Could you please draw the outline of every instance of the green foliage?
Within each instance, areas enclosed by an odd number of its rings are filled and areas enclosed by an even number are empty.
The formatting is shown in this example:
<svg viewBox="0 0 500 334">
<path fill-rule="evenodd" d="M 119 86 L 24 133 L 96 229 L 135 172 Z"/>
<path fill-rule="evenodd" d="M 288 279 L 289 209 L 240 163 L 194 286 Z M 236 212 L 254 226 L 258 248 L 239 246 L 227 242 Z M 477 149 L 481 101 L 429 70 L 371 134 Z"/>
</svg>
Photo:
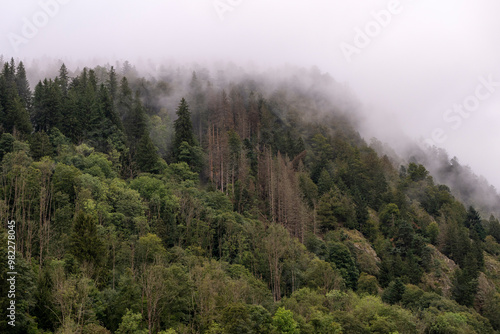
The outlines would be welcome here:
<svg viewBox="0 0 500 334">
<path fill-rule="evenodd" d="M 271 314 L 261 306 L 240 304 L 233 304 L 226 306 L 222 312 L 222 316 L 221 323 L 224 329 L 224 333 L 231 334 L 238 334 L 243 333 L 254 334 L 263 333 L 261 334 L 271 333 Z"/>
<path fill-rule="evenodd" d="M 414 163 L 410 163 L 408 166 L 407 173 L 408 173 L 408 177 L 411 181 L 416 182 L 423 180 L 427 177 L 429 173 L 423 165 Z"/>
<path fill-rule="evenodd" d="M 428 226 L 426 230 L 426 233 L 429 238 L 429 240 L 432 244 L 436 245 L 438 236 L 440 231 L 438 225 L 435 221 L 428 225 Z"/>
<path fill-rule="evenodd" d="M 13 151 L 13 146 L 15 139 L 10 133 L 3 133 L 0 138 L 0 161 L 5 155 L 5 154 L 9 153 Z"/>
<path fill-rule="evenodd" d="M 40 160 L 41 157 L 47 156 L 51 157 L 55 153 L 49 137 L 44 131 L 41 132 L 37 132 L 32 135 L 30 147 L 30 151 L 32 156 L 34 160 Z"/>
<path fill-rule="evenodd" d="M 281 307 L 280 306 L 274 315 L 272 319 L 272 323 L 277 333 L 284 334 L 296 334 L 300 333 L 297 322 L 294 320 L 292 312 Z"/>
<path fill-rule="evenodd" d="M 381 230 L 386 236 L 390 236 L 394 231 L 395 225 L 400 215 L 400 211 L 397 205 L 393 203 L 390 203 L 384 207 L 380 212 L 379 217 L 381 224 Z"/>
<path fill-rule="evenodd" d="M 193 171 L 199 173 L 203 165 L 203 154 L 201 148 L 197 145 L 190 145 L 187 141 L 183 141 L 178 147 L 176 153 L 176 161 L 179 163 L 185 162 L 190 166 Z"/>
<path fill-rule="evenodd" d="M 452 290 L 452 295 L 455 300 L 460 304 L 467 306 L 473 306 L 474 298 L 477 292 L 478 287 L 478 283 L 477 278 L 475 274 L 469 270 L 464 270 L 458 269 L 455 271 Z"/>
<path fill-rule="evenodd" d="M 159 157 L 156 151 L 157 150 L 149 136 L 146 133 L 139 141 L 137 145 L 137 149 L 135 158 L 138 167 L 140 171 L 145 172 L 159 172 Z"/>
<path fill-rule="evenodd" d="M 94 218 L 80 211 L 76 216 L 71 237 L 71 254 L 81 263 L 87 262 L 92 263 L 96 266 L 96 269 L 100 269 L 103 258 L 104 245 L 97 234 L 97 230 Z"/>
<path fill-rule="evenodd" d="M 356 265 L 355 260 L 352 256 L 348 248 L 344 244 L 337 242 L 331 241 L 327 243 L 327 248 L 328 256 L 327 260 L 335 265 L 340 272 L 345 281 L 347 287 L 355 290 L 356 288 L 359 276 L 359 271 Z"/>
<path fill-rule="evenodd" d="M 406 288 L 402 281 L 399 278 L 392 282 L 391 282 L 382 295 L 382 300 L 387 303 L 391 304 L 395 304 L 399 302 L 400 302 L 405 292 Z"/>
<path fill-rule="evenodd" d="M 354 228 L 356 225 L 356 212 L 354 204 L 350 198 L 342 194 L 338 189 L 334 189 L 323 195 L 320 200 L 317 213 L 320 225 L 324 231 L 331 230 L 341 226 L 349 228 Z"/>
<path fill-rule="evenodd" d="M 378 283 L 376 277 L 362 272 L 358 279 L 357 288 L 358 288 L 357 292 L 361 294 L 365 293 L 367 294 L 374 295 L 378 295 L 379 291 L 378 292 L 379 288 Z"/>
<path fill-rule="evenodd" d="M 314 259 L 309 265 L 304 278 L 307 283 L 309 287 L 317 289 L 321 292 L 326 293 L 332 289 L 341 287 L 343 284 L 343 280 L 340 274 L 334 270 L 332 264 L 318 259 Z"/>
<path fill-rule="evenodd" d="M 140 329 L 141 325 L 142 315 L 139 313 L 134 313 L 130 310 L 127 310 L 126 314 L 123 316 L 122 321 L 116 333 L 119 334 L 147 334 L 149 330 L 145 329 Z"/>
<path fill-rule="evenodd" d="M 182 151 L 181 146 L 184 141 L 187 147 L 191 147 L 195 146 L 196 142 L 193 132 L 193 128 L 192 124 L 191 115 L 188 104 L 184 98 L 182 98 L 176 112 L 177 118 L 174 123 L 174 128 L 175 132 L 173 142 L 173 148 L 172 155 L 175 161 L 179 161 Z"/>
</svg>

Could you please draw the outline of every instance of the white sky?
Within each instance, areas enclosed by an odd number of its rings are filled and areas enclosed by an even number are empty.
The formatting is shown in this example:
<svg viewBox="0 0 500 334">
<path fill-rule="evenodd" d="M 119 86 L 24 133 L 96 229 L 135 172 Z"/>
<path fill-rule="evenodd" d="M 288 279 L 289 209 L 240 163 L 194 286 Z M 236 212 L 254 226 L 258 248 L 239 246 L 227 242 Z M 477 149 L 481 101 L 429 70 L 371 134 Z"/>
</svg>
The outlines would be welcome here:
<svg viewBox="0 0 500 334">
<path fill-rule="evenodd" d="M 185 61 L 231 60 L 243 65 L 249 62 L 266 66 L 288 64 L 309 67 L 315 65 L 339 81 L 348 83 L 365 106 L 370 134 L 397 145 L 394 135 L 403 133 L 412 138 L 429 138 L 434 129 L 441 128 L 446 138 L 439 145 L 484 176 L 500 190 L 500 147 L 494 144 L 500 143 L 500 85 L 476 108 L 455 130 L 451 126 L 457 124 L 443 120 L 446 110 L 474 95 L 482 77 L 500 81 L 500 0 L 490 0 L 286 0 L 66 0 L 16 1 L 0 0 L 0 54 L 21 59 L 47 57 L 68 59 L 88 59 L 99 57 L 115 60 L 154 59 L 170 59 Z M 399 2 L 397 14 L 391 14 L 391 22 L 381 29 L 348 63 L 340 48 L 342 42 L 353 44 L 356 26 L 363 30 L 375 22 L 372 13 L 391 8 L 393 1 Z M 15 49 L 10 41 L 16 33 L 17 38 L 29 37 Z M 230 6 L 231 10 L 219 15 L 213 4 Z M 37 22 L 41 25 L 37 32 L 30 31 L 26 26 Z M 54 9 L 51 17 L 43 13 L 43 7 Z"/>
</svg>

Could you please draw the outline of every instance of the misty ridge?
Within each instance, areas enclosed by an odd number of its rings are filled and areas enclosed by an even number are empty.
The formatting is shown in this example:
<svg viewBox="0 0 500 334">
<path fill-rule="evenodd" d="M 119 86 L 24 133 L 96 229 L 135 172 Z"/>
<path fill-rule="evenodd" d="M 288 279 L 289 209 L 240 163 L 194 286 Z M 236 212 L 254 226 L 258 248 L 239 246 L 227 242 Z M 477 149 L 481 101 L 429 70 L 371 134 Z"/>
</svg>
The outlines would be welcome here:
<svg viewBox="0 0 500 334">
<path fill-rule="evenodd" d="M 328 73 L 322 73 L 318 67 L 306 68 L 289 65 L 278 67 L 260 67 L 253 63 L 238 65 L 233 62 L 220 61 L 208 64 L 183 63 L 172 60 L 157 61 L 140 59 L 132 63 L 128 61 L 109 62 L 104 59 L 97 58 L 84 61 L 67 60 L 68 74 L 71 79 L 81 74 L 84 68 L 92 68 L 95 73 L 98 85 L 107 83 L 109 79 L 109 72 L 112 66 L 120 79 L 127 76 L 132 90 L 139 93 L 150 118 L 150 135 L 161 155 L 165 156 L 170 148 L 173 128 L 171 123 L 176 119 L 175 111 L 181 98 L 185 97 L 191 107 L 194 119 L 200 118 L 204 111 L 207 96 L 229 95 L 229 103 L 234 104 L 234 94 L 241 98 L 244 108 L 248 108 L 251 93 L 279 106 L 273 111 L 286 128 L 294 117 L 315 127 L 320 127 L 326 124 L 330 126 L 327 131 L 333 136 L 337 133 L 346 131 L 358 141 L 366 142 L 380 155 L 388 156 L 394 167 L 398 168 L 411 162 L 425 165 L 437 183 L 449 186 L 452 194 L 469 206 L 474 206 L 485 216 L 492 214 L 496 216 L 500 215 L 500 196 L 496 188 L 482 176 L 476 174 L 469 166 L 460 164 L 460 157 L 450 157 L 444 148 L 432 147 L 420 140 L 413 140 L 404 135 L 391 143 L 384 142 L 383 138 L 367 137 L 367 127 L 379 126 L 365 121 L 367 113 L 372 112 L 366 104 L 359 99 L 347 83 L 340 83 Z M 58 74 L 63 61 L 45 57 L 26 62 L 27 76 L 31 87 L 47 78 L 55 78 Z M 202 124 L 195 121 L 194 125 L 197 130 L 198 137 L 203 143 Z M 193 88 L 193 73 L 197 80 Z"/>
</svg>

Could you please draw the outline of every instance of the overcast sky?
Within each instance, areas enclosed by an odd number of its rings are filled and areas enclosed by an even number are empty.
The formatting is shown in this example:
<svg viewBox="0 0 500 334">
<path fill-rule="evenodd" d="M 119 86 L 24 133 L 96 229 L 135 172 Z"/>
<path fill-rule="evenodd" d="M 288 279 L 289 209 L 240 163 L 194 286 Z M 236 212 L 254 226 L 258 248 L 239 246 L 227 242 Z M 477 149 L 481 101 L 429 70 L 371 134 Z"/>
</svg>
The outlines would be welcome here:
<svg viewBox="0 0 500 334">
<path fill-rule="evenodd" d="M 308 67 L 316 65 L 321 71 L 330 73 L 336 80 L 348 83 L 363 104 L 366 112 L 369 135 L 375 135 L 393 144 L 399 141 L 392 135 L 402 133 L 412 138 L 429 139 L 488 179 L 500 190 L 500 130 L 500 83 L 500 40 L 500 0 L 357 0 L 143 0 L 71 0 L 11 1 L 1 0 L 0 15 L 0 54 L 24 60 L 46 56 L 65 59 L 88 59 L 100 57 L 111 60 L 141 59 L 192 61 L 230 60 L 242 65 L 252 63 L 266 66 L 288 64 Z"/>
</svg>

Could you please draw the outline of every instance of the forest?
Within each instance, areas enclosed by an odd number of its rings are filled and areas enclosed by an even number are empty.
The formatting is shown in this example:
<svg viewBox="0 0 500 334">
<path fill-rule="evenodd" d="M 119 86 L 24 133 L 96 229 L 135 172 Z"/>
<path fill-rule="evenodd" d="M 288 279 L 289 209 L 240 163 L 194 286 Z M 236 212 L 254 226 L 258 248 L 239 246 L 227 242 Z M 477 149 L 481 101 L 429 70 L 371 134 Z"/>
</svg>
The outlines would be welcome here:
<svg viewBox="0 0 500 334">
<path fill-rule="evenodd" d="M 37 77 L 20 61 L 5 61 L 0 74 L 0 250 L 1 333 L 162 334 L 397 333 L 500 333 L 500 220 L 500 200 L 495 190 L 458 162 L 437 149 L 400 158 L 376 139 L 369 143 L 358 133 L 357 103 L 345 86 L 317 69 L 293 69 L 286 75 L 281 72 L 250 73 L 234 67 L 214 70 L 199 66 L 157 67 L 153 75 L 143 75 L 129 63 L 71 69 L 61 62 L 56 73 L 31 83 L 27 77 Z M 15 320 L 9 317 L 11 304 L 15 306 Z"/>
</svg>

